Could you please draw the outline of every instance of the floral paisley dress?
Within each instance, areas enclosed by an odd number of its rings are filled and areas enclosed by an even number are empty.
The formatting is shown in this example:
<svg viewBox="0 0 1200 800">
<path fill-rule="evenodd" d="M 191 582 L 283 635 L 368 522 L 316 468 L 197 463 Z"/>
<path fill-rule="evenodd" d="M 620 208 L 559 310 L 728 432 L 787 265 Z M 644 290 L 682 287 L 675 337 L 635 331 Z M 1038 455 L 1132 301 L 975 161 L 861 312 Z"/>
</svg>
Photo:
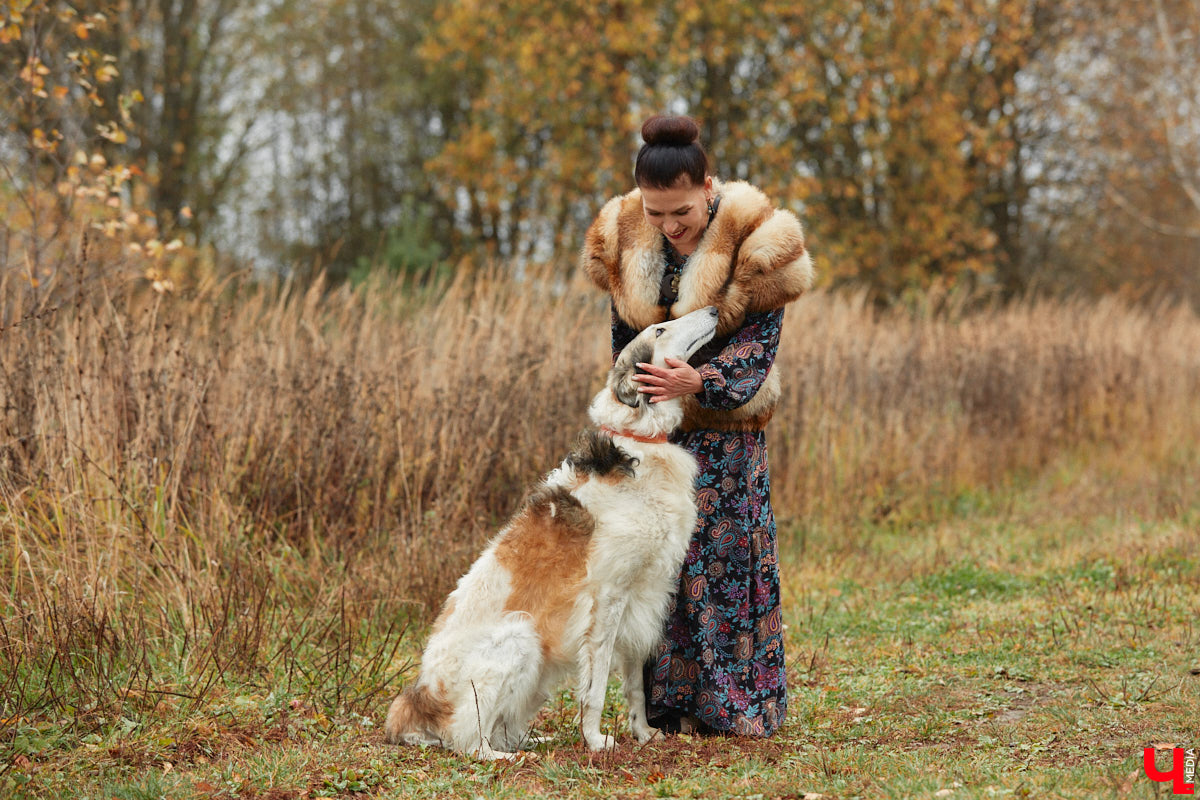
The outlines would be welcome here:
<svg viewBox="0 0 1200 800">
<path fill-rule="evenodd" d="M 683 715 L 691 716 L 711 731 L 756 736 L 770 736 L 783 722 L 786 709 L 786 682 L 775 522 L 770 503 L 770 484 L 764 432 L 698 430 L 676 433 L 671 439 L 696 456 L 699 468 L 697 483 L 698 523 L 682 567 L 677 590 L 669 610 L 664 641 L 644 670 L 650 724 L 671 729 Z M 735 409 L 751 399 L 766 378 L 776 356 L 783 320 L 783 308 L 750 315 L 714 357 L 697 367 L 705 388 L 696 396 L 702 406 L 715 409 Z M 669 285 L 686 267 L 686 260 L 664 241 L 667 268 L 660 305 L 670 306 Z M 638 333 L 621 319 L 613 307 L 612 338 L 614 357 Z"/>
</svg>

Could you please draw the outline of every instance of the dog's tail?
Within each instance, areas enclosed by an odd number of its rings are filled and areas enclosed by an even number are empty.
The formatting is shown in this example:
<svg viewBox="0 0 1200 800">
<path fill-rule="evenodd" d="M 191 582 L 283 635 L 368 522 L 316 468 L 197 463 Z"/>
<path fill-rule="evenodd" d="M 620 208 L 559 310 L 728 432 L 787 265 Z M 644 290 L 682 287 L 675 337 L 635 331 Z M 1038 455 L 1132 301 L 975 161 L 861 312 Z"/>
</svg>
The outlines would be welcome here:
<svg viewBox="0 0 1200 800">
<path fill-rule="evenodd" d="M 411 743 L 415 741 L 434 741 L 442 739 L 447 726 L 453 714 L 453 706 L 445 697 L 433 692 L 424 684 L 417 684 L 406 689 L 393 701 L 388 711 L 385 723 L 385 739 L 390 744 Z"/>
</svg>

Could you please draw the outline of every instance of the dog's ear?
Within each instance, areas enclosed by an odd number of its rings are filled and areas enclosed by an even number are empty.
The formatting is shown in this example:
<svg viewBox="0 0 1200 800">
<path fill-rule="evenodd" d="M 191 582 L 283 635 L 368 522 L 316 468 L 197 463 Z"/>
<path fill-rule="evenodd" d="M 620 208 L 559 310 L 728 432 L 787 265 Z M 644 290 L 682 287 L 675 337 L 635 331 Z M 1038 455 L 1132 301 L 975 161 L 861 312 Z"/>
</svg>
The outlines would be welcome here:
<svg viewBox="0 0 1200 800">
<path fill-rule="evenodd" d="M 642 371 L 635 366 L 639 363 L 648 363 L 653 357 L 653 346 L 651 342 L 635 340 L 623 350 L 613 368 L 610 378 L 610 385 L 617 400 L 626 405 L 635 408 L 649 400 L 645 394 L 638 392 L 638 384 L 631 378 Z"/>
<path fill-rule="evenodd" d="M 614 393 L 619 402 L 636 409 L 644 399 L 645 395 L 637 390 L 637 384 L 631 380 L 632 372 L 627 372 L 624 378 L 618 381 L 614 387 Z"/>
</svg>

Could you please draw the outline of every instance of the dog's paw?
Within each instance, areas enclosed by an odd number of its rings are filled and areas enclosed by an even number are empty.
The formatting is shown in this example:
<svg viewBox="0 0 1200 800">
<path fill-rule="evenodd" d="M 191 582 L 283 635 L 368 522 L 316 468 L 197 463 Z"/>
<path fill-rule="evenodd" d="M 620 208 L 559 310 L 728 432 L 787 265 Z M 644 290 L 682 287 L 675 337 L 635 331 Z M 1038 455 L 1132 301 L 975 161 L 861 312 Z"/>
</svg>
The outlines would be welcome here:
<svg viewBox="0 0 1200 800">
<path fill-rule="evenodd" d="M 511 762 L 515 762 L 523 754 L 520 752 L 510 752 L 495 750 L 489 747 L 481 747 L 476 749 L 474 754 L 480 761 L 497 761 L 502 760 Z"/>
<path fill-rule="evenodd" d="M 633 733 L 636 739 L 639 744 L 644 744 L 655 739 L 664 739 L 665 737 L 661 730 L 648 726 L 638 730 L 634 730 Z"/>
<path fill-rule="evenodd" d="M 594 734 L 585 737 L 590 750 L 595 751 L 605 751 L 614 749 L 616 746 L 616 741 L 614 737 L 601 734 Z"/>
</svg>

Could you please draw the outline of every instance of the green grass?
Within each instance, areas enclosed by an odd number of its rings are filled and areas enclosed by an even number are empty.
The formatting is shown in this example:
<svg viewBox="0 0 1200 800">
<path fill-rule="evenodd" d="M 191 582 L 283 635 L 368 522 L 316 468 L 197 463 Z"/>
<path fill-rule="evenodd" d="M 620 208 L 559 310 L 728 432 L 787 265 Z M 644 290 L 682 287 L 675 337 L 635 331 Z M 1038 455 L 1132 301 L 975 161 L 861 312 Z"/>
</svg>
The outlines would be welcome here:
<svg viewBox="0 0 1200 800">
<path fill-rule="evenodd" d="M 288 684 L 281 659 L 257 676 L 219 681 L 196 702 L 165 693 L 155 702 L 130 703 L 122 715 L 7 719 L 0 727 L 0 796 L 109 798 L 552 797 L 800 798 L 813 793 L 835 798 L 1164 797 L 1170 790 L 1141 775 L 1142 748 L 1151 744 L 1200 746 L 1200 535 L 1200 499 L 1192 492 L 1196 464 L 1183 461 L 1149 474 L 1104 452 L 1067 458 L 996 489 L 948 493 L 849 523 L 780 523 L 790 673 L 789 720 L 779 735 L 765 742 L 679 736 L 638 748 L 622 730 L 620 749 L 610 754 L 587 753 L 575 728 L 573 702 L 565 693 L 546 706 L 535 725 L 553 738 L 516 764 L 480 764 L 437 750 L 386 746 L 378 729 L 389 695 L 402 681 L 366 704 L 353 700 L 368 689 L 313 692 L 314 677 Z M 406 636 L 388 669 L 373 665 L 364 676 L 393 675 L 415 656 L 424 635 L 420 631 Z M 606 726 L 624 724 L 615 685 L 610 693 Z M 260 644 L 269 651 L 294 627 L 286 624 Z M 386 642 L 370 641 L 357 652 L 378 654 Z M 362 634 L 379 639 L 388 628 L 380 624 Z M 336 667 L 352 678 L 353 663 Z"/>
</svg>

